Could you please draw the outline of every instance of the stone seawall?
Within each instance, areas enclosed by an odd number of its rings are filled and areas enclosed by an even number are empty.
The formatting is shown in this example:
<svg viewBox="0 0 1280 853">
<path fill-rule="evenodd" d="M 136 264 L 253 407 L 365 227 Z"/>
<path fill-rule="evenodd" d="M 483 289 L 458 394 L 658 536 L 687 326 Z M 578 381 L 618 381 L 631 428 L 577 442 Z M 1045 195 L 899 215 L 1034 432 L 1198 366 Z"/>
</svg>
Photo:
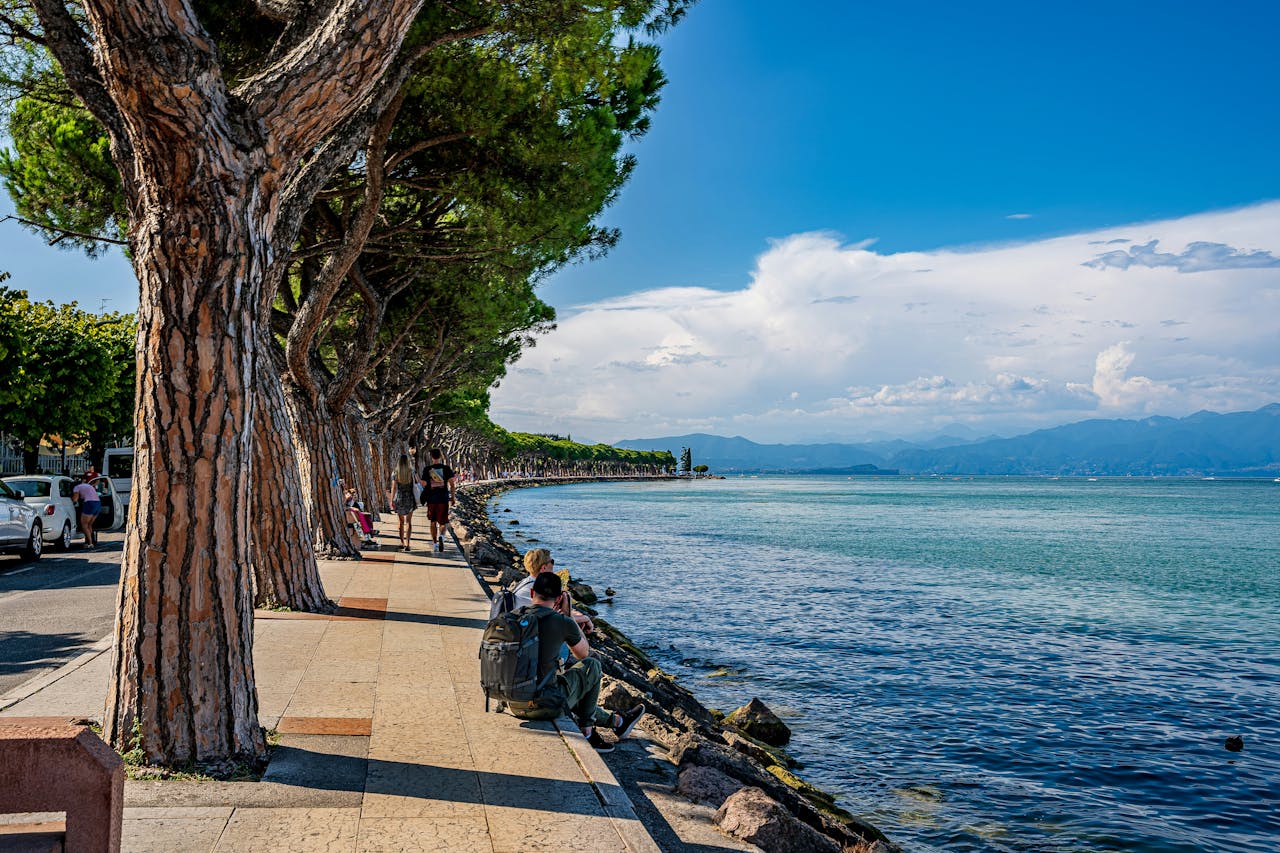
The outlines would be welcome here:
<svg viewBox="0 0 1280 853">
<path fill-rule="evenodd" d="M 676 791 L 691 800 L 718 809 L 714 819 L 721 831 L 766 851 L 820 851 L 852 853 L 890 853 L 901 850 L 873 826 L 838 807 L 833 797 L 793 774 L 798 764 L 779 746 L 790 734 L 757 700 L 725 717 L 707 707 L 656 665 L 617 628 L 593 613 L 594 592 L 575 580 L 571 584 L 577 607 L 591 614 L 598 630 L 591 642 L 593 654 L 601 660 L 605 676 L 600 702 L 605 709 L 622 711 L 642 700 L 650 711 L 641 726 L 646 735 L 664 748 L 678 771 Z M 459 487 L 451 526 L 479 579 L 495 590 L 524 576 L 520 554 L 488 516 L 489 501 L 509 489 L 588 482 L 616 481 L 629 478 L 546 478 L 486 482 Z"/>
</svg>

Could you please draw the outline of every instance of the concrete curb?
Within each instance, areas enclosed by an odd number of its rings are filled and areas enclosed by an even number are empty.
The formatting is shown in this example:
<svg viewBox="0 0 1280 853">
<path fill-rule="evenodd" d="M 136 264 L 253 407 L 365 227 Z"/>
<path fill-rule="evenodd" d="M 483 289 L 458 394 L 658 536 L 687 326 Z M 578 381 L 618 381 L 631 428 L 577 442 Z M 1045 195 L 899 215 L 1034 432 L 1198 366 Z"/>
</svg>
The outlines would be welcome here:
<svg viewBox="0 0 1280 853">
<path fill-rule="evenodd" d="M 592 786 L 614 828 L 618 833 L 627 849 L 633 853 L 663 853 L 636 813 L 633 804 L 621 785 L 595 749 L 589 745 L 579 729 L 568 717 L 562 717 L 554 721 L 558 732 Z"/>
<path fill-rule="evenodd" d="M 73 673 L 103 653 L 110 649 L 113 635 L 109 634 L 95 643 L 75 658 L 52 671 L 36 677 L 14 688 L 0 698 L 0 712 L 32 696 Z"/>
</svg>

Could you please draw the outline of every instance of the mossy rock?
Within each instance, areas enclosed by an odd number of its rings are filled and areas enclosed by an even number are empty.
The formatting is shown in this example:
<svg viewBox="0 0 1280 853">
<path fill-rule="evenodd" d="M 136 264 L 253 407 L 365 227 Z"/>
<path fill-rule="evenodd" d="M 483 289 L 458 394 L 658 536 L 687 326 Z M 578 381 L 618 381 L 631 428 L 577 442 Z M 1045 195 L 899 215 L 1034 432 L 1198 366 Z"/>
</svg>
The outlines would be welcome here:
<svg viewBox="0 0 1280 853">
<path fill-rule="evenodd" d="M 571 578 L 569 585 L 570 592 L 576 602 L 582 603 L 590 605 L 596 603 L 598 599 L 591 586 Z"/>
<path fill-rule="evenodd" d="M 744 742 L 742 747 L 735 745 L 737 749 L 755 757 L 762 765 L 767 766 L 775 764 L 788 769 L 795 769 L 801 767 L 801 763 L 793 758 L 782 748 L 769 745 L 736 729 L 731 729 L 726 732 L 726 738 L 730 736 Z M 734 741 L 730 740 L 732 746 Z"/>
<path fill-rule="evenodd" d="M 835 797 L 802 780 L 779 765 L 769 765 L 766 770 L 784 784 L 802 796 L 819 811 L 832 817 L 844 823 L 855 823 L 855 817 L 835 804 Z"/>
<path fill-rule="evenodd" d="M 620 631 L 605 620 L 597 617 L 593 619 L 597 629 L 601 631 L 621 648 L 639 662 L 640 666 L 647 670 L 657 670 L 656 664 L 641 650 L 636 646 Z"/>
<path fill-rule="evenodd" d="M 646 671 L 646 678 L 652 682 L 658 682 L 668 684 L 674 684 L 674 677 L 655 666 Z"/>
<path fill-rule="evenodd" d="M 753 698 L 748 704 L 734 711 L 726 718 L 725 723 L 750 736 L 755 739 L 771 746 L 782 746 L 789 742 L 791 735 L 790 729 L 762 702 L 757 698 Z"/>
</svg>

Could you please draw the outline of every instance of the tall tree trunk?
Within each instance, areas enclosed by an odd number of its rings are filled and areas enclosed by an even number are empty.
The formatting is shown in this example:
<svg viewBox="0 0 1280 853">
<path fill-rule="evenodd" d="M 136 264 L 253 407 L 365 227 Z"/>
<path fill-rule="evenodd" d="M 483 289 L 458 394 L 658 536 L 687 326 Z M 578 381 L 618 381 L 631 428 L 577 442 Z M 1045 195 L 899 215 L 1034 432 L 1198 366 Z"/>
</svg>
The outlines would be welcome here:
<svg viewBox="0 0 1280 853">
<path fill-rule="evenodd" d="M 255 606 L 260 607 L 283 607 L 304 612 L 330 612 L 334 605 L 327 597 L 319 574 L 295 451 L 290 441 L 292 433 L 285 409 L 284 394 L 277 368 L 265 356 L 260 363 L 258 390 L 261 396 L 255 415 L 255 443 L 253 509 L 253 566 L 255 582 Z"/>
<path fill-rule="evenodd" d="M 339 453 L 340 449 L 332 418 L 322 398 L 310 401 L 293 383 L 287 383 L 284 389 L 304 502 L 307 509 L 307 531 L 317 557 L 324 559 L 360 559 L 360 553 L 347 533 L 341 494 L 335 480 L 340 479 Z"/>
<path fill-rule="evenodd" d="M 348 410 L 346 421 L 350 439 L 352 471 L 350 481 L 362 497 L 366 498 L 366 509 L 371 513 L 378 513 L 376 505 L 367 498 L 372 498 L 375 485 L 373 449 L 371 435 L 367 424 L 362 415 L 352 407 Z"/>
<path fill-rule="evenodd" d="M 253 678 L 250 523 L 258 314 L 272 260 L 292 243 L 299 217 L 324 179 L 350 150 L 339 140 L 326 149 L 321 143 L 363 106 L 387 101 L 374 90 L 394 59 L 422 0 L 335 0 L 308 18 L 309 28 L 231 92 L 220 54 L 191 3 L 150 0 L 31 0 L 41 22 L 43 43 L 57 59 L 72 90 L 107 130 L 128 203 L 131 250 L 140 288 L 135 470 L 103 733 L 115 747 L 139 746 L 151 761 L 170 765 L 265 754 Z"/>
<path fill-rule="evenodd" d="M 118 747 L 140 746 L 150 760 L 169 764 L 263 755 L 266 741 L 258 720 L 252 657 L 252 605 L 250 581 L 250 520 L 257 341 L 253 332 L 266 262 L 266 245 L 254 235 L 270 230 L 274 214 L 267 201 L 274 193 L 240 163 L 223 163 L 222 181 L 146 182 L 147 203 L 156 216 L 135 218 L 132 243 L 140 286 L 137 421 L 134 487 L 125 542 L 111 681 L 104 722 L 105 738 Z"/>
</svg>

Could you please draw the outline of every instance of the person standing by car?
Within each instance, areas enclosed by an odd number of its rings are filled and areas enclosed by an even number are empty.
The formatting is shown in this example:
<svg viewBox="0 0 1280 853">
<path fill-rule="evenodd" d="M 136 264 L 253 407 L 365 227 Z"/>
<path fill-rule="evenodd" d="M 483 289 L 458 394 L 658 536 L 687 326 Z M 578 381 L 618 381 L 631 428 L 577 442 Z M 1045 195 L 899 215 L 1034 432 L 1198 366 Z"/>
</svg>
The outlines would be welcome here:
<svg viewBox="0 0 1280 853">
<path fill-rule="evenodd" d="M 101 505 L 98 492 L 90 482 L 90 475 L 86 474 L 81 482 L 73 490 L 73 499 L 78 506 L 79 520 L 84 537 L 84 546 L 86 550 L 93 549 L 96 545 L 96 535 L 94 529 L 95 520 L 101 509 Z"/>
</svg>

